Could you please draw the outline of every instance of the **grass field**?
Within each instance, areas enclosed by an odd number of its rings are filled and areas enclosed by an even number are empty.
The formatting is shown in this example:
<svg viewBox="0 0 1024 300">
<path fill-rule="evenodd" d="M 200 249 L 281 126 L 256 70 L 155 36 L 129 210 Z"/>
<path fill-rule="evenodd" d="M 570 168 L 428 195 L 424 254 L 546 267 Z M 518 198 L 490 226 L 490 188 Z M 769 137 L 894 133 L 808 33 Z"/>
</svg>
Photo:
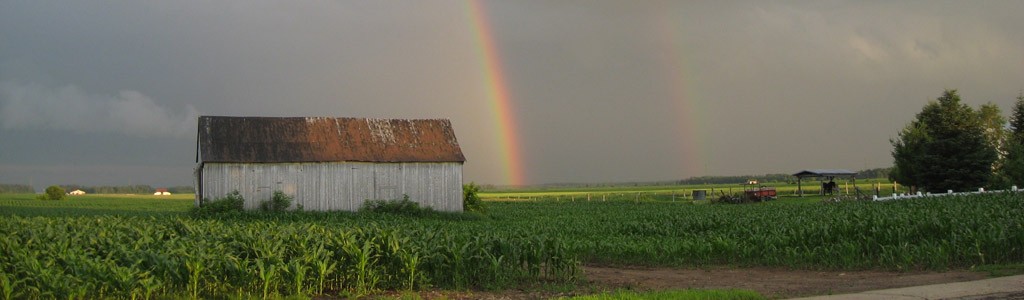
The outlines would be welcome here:
<svg viewBox="0 0 1024 300">
<path fill-rule="evenodd" d="M 149 298 L 154 295 L 186 297 L 257 297 L 279 295 L 359 295 L 382 289 L 502 289 L 539 282 L 570 282 L 579 278 L 578 264 L 669 266 L 771 266 L 808 269 L 882 269 L 889 270 L 965 268 L 984 265 L 1021 265 L 1024 255 L 1024 200 L 1019 193 L 896 201 L 824 203 L 785 199 L 773 202 L 738 205 L 693 204 L 689 201 L 640 200 L 574 201 L 488 201 L 488 215 L 431 214 L 424 216 L 389 215 L 369 213 L 242 213 L 218 215 L 194 215 L 187 212 L 192 203 L 191 197 L 117 196 L 92 195 L 63 201 L 35 201 L 32 195 L 0 195 L 0 298 Z"/>
<path fill-rule="evenodd" d="M 152 216 L 183 213 L 193 206 L 194 195 L 189 194 L 183 195 L 157 196 L 147 195 L 91 195 L 69 196 L 63 201 L 45 201 L 35 200 L 36 195 L 28 194 L 0 194 L 0 215 L 43 216 L 85 216 L 89 215 Z"/>
<path fill-rule="evenodd" d="M 557 187 L 511 190 L 494 190 L 481 193 L 482 198 L 490 200 L 588 200 L 592 201 L 623 200 L 647 200 L 676 201 L 693 200 L 693 191 L 702 190 L 706 192 L 708 198 L 716 198 L 724 194 L 738 194 L 751 187 L 743 184 L 706 184 L 702 185 L 614 186 L 561 188 Z M 858 189 L 862 195 L 876 195 L 876 189 L 880 196 L 886 196 L 894 193 L 907 193 L 909 188 L 890 182 L 885 179 L 876 178 L 874 179 L 858 179 L 855 186 L 852 181 L 841 180 L 837 181 L 841 195 L 851 195 L 857 193 Z M 803 198 L 801 202 L 811 202 L 820 201 L 823 197 L 819 195 L 821 190 L 821 182 L 817 180 L 805 180 L 800 187 L 804 193 L 803 197 L 799 197 L 797 183 L 781 182 L 769 182 L 758 185 L 776 188 L 779 198 Z"/>
</svg>

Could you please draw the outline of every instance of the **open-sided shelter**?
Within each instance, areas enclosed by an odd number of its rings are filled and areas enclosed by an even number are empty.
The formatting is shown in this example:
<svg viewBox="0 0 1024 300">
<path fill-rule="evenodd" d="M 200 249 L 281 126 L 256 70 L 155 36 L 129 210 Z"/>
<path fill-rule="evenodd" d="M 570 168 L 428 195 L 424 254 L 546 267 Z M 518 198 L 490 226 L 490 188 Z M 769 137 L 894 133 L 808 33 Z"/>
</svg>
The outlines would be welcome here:
<svg viewBox="0 0 1024 300">
<path fill-rule="evenodd" d="M 852 179 L 854 187 L 856 187 L 856 177 L 857 173 L 855 172 L 843 169 L 812 169 L 808 170 L 803 170 L 792 175 L 798 178 L 798 194 L 803 197 L 802 180 L 804 178 L 825 178 L 831 180 L 837 177 L 848 177 Z"/>
<path fill-rule="evenodd" d="M 465 160 L 450 122 L 442 119 L 389 119 L 302 117 L 239 117 L 201 116 L 199 120 L 195 177 L 197 206 L 205 199 L 217 199 L 237 190 L 245 198 L 245 209 L 257 209 L 261 202 L 270 200 L 275 190 L 293 197 L 293 208 L 299 206 L 306 210 L 329 211 L 338 210 L 355 211 L 367 200 L 387 200 L 400 199 L 407 195 L 410 200 L 439 211 L 462 211 L 462 168 Z"/>
</svg>

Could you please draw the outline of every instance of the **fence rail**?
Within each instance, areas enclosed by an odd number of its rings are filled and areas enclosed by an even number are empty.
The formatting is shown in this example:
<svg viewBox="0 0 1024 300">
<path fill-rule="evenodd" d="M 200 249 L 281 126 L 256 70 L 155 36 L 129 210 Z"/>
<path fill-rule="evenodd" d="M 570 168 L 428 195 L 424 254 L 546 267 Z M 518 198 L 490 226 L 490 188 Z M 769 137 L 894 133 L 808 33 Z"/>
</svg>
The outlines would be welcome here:
<svg viewBox="0 0 1024 300">
<path fill-rule="evenodd" d="M 1024 191 L 1016 186 L 1012 186 L 1010 190 L 997 190 L 987 191 L 983 188 L 979 188 L 977 192 L 962 192 L 956 193 L 949 189 L 946 193 L 940 193 L 936 194 L 919 192 L 915 194 L 892 194 L 891 196 L 883 197 L 873 196 L 872 201 L 885 201 L 909 199 L 931 197 L 939 197 L 963 195 L 972 195 L 988 193 L 1018 192 Z"/>
</svg>

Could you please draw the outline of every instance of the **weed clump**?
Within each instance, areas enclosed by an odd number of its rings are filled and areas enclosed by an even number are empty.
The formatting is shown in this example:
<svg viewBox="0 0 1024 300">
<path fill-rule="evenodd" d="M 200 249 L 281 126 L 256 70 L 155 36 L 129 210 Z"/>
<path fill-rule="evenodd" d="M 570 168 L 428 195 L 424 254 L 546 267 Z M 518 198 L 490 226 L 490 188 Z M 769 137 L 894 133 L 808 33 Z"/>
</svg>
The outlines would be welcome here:
<svg viewBox="0 0 1024 300">
<path fill-rule="evenodd" d="M 486 209 L 483 205 L 482 201 L 478 194 L 480 189 L 481 188 L 472 182 L 463 186 L 463 210 L 469 212 L 486 213 Z"/>
<path fill-rule="evenodd" d="M 232 212 L 242 212 L 244 205 L 244 197 L 240 195 L 239 191 L 235 190 L 224 197 L 215 199 L 211 201 L 206 199 L 203 199 L 198 206 L 191 208 L 190 212 L 194 214 L 214 214 Z"/>
<path fill-rule="evenodd" d="M 288 209 L 291 205 L 293 201 L 293 197 L 288 195 L 281 191 L 274 191 L 272 198 L 268 201 L 264 201 L 260 203 L 260 210 L 267 212 L 276 211 L 284 211 Z"/>
<path fill-rule="evenodd" d="M 410 200 L 408 195 L 403 195 L 403 199 L 385 200 L 368 200 L 364 202 L 360 209 L 360 212 L 365 212 L 382 213 L 415 216 L 421 216 L 431 214 L 435 212 L 432 208 L 426 207 L 420 207 L 419 203 Z"/>
</svg>

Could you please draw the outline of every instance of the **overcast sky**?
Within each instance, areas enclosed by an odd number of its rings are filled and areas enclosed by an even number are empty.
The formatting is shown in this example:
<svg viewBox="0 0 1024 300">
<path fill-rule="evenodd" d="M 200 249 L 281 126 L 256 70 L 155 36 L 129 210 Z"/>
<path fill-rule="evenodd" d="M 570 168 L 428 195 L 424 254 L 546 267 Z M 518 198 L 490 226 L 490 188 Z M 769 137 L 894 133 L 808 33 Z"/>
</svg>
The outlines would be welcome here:
<svg viewBox="0 0 1024 300">
<path fill-rule="evenodd" d="M 987 102 L 997 103 L 1006 114 L 1024 85 L 1024 1 L 551 1 L 487 1 L 481 3 L 503 68 L 520 142 L 525 183 L 669 180 L 694 176 L 790 173 L 809 168 L 859 169 L 891 166 L 890 140 L 924 105 L 947 89 L 958 89 L 965 102 L 975 107 Z M 0 1 L 0 183 L 30 183 L 38 188 L 53 184 L 148 184 L 156 186 L 190 185 L 195 158 L 195 128 L 198 115 L 267 116 L 311 116 L 451 119 L 466 158 L 464 180 L 493 184 L 509 184 L 496 136 L 501 135 L 488 96 L 476 26 L 467 1 L 414 1 Z"/>
</svg>

